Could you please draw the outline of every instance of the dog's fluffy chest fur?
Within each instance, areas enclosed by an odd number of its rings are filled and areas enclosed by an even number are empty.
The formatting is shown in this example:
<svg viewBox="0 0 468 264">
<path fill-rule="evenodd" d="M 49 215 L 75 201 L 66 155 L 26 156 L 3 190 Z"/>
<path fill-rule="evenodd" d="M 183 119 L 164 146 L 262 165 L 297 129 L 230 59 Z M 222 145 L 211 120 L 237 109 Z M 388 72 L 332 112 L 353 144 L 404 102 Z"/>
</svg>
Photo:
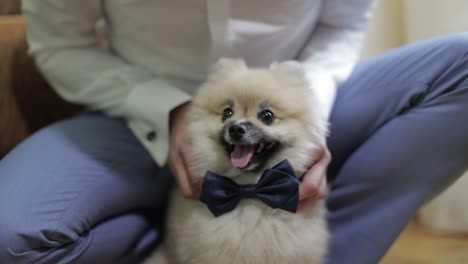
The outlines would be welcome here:
<svg viewBox="0 0 468 264">
<path fill-rule="evenodd" d="M 182 198 L 181 194 L 176 190 L 172 196 L 172 205 L 169 213 L 168 234 L 165 250 L 170 264 L 204 264 L 217 263 L 230 264 L 249 263 L 262 264 L 309 263 L 321 263 L 325 254 L 328 235 L 324 218 L 325 211 L 322 202 L 308 211 L 295 214 L 278 209 L 273 209 L 257 200 L 248 199 L 242 200 L 234 211 L 219 217 L 214 217 L 204 204 L 197 201 L 191 201 Z"/>
</svg>

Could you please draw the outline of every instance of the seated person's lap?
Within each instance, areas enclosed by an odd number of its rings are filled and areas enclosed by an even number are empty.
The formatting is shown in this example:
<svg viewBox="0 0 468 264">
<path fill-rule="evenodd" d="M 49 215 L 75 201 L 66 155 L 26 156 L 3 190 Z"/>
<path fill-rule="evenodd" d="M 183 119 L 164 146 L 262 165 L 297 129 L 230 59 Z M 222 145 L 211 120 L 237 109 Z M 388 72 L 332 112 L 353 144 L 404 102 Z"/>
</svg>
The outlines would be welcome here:
<svg viewBox="0 0 468 264">
<path fill-rule="evenodd" d="M 138 211 L 152 211 L 153 215 L 159 213 L 165 202 L 168 188 L 172 181 L 168 168 L 159 168 L 122 120 L 110 118 L 98 113 L 86 113 L 52 125 L 39 131 L 23 142 L 7 155 L 0 163 L 0 207 L 8 213 L 0 213 L 0 242 L 1 248 L 0 259 L 4 258 L 5 250 L 18 254 L 28 250 L 58 247 L 68 243 L 74 243 L 97 225 L 121 215 L 132 214 Z M 142 230 L 135 230 L 141 236 Z"/>
</svg>

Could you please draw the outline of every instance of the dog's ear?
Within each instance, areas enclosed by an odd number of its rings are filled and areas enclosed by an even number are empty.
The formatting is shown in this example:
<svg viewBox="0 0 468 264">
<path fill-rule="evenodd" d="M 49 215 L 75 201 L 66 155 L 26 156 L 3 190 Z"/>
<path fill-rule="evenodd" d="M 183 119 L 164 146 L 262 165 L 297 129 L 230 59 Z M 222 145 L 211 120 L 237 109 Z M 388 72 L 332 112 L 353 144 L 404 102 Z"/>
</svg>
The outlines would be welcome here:
<svg viewBox="0 0 468 264">
<path fill-rule="evenodd" d="M 232 74 L 237 72 L 246 70 L 247 68 L 245 61 L 241 59 L 227 58 L 222 58 L 210 68 L 209 75 L 217 75 L 226 73 L 227 74 Z"/>
<path fill-rule="evenodd" d="M 270 70 L 280 75 L 281 76 L 288 78 L 292 78 L 298 80 L 305 81 L 307 80 L 306 73 L 306 72 L 302 64 L 298 62 L 294 61 L 284 61 L 286 62 L 278 63 L 274 63 L 270 65 Z"/>
</svg>

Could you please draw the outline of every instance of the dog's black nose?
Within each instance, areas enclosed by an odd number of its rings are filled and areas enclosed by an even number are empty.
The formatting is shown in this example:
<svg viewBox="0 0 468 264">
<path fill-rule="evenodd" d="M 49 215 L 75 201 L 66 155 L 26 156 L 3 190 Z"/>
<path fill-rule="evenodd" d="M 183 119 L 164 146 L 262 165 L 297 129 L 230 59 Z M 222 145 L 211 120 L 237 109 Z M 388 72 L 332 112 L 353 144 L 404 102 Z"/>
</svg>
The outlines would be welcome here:
<svg viewBox="0 0 468 264">
<path fill-rule="evenodd" d="M 230 137 L 235 140 L 240 140 L 246 132 L 246 128 L 245 125 L 241 124 L 234 124 L 230 126 L 228 130 Z"/>
</svg>

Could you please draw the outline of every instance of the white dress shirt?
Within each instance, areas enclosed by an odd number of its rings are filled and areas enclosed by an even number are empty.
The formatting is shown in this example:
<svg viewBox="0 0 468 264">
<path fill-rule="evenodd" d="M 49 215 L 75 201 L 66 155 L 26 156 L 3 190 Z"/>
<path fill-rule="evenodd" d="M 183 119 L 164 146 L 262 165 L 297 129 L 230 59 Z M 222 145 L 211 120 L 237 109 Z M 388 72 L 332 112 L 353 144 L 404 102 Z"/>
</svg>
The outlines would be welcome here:
<svg viewBox="0 0 468 264">
<path fill-rule="evenodd" d="M 358 58 L 364 30 L 369 19 L 374 0 L 161 0 L 22 0 L 23 11 L 28 23 L 27 33 L 31 53 L 35 58 L 40 69 L 52 86 L 63 98 L 72 102 L 83 104 L 92 109 L 101 110 L 111 115 L 125 118 L 130 128 L 159 164 L 164 165 L 167 160 L 169 148 L 168 122 L 170 110 L 189 100 L 205 77 L 209 66 L 221 57 L 244 58 L 249 66 L 267 66 L 273 62 L 297 59 L 305 64 L 311 87 L 319 94 L 327 116 L 332 106 L 337 85 L 347 78 Z M 108 48 L 101 48 L 95 33 L 96 22 L 104 19 Z"/>
</svg>

